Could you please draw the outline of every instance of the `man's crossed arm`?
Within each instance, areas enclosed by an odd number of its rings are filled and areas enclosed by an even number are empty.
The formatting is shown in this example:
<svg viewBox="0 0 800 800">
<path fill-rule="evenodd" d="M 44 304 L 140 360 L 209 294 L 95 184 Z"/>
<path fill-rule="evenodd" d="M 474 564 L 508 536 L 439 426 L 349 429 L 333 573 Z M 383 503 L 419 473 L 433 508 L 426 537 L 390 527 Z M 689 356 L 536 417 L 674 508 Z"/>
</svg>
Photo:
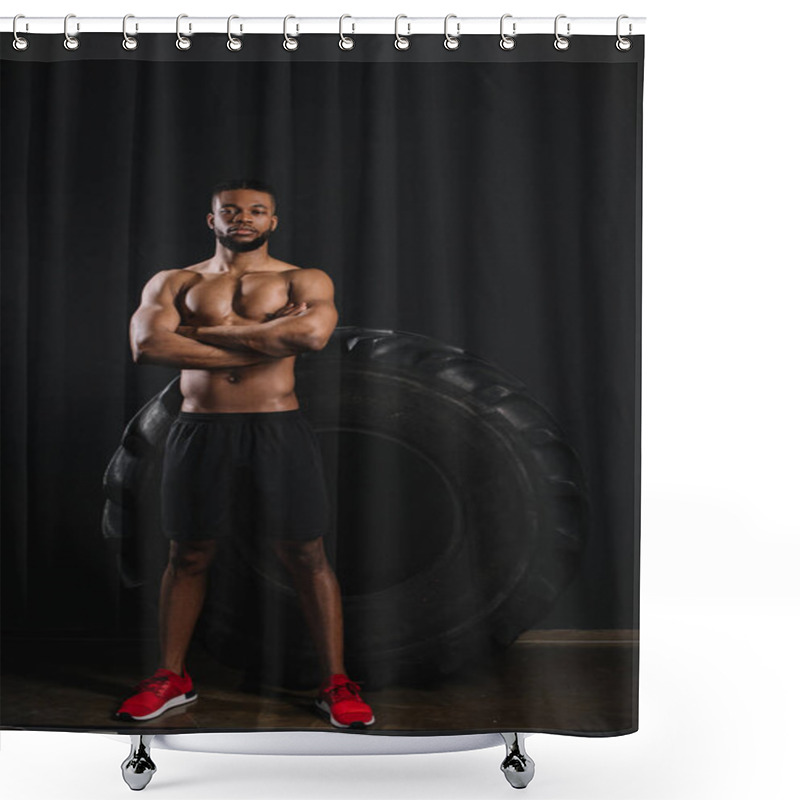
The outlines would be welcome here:
<svg viewBox="0 0 800 800">
<path fill-rule="evenodd" d="M 180 270 L 167 270 L 157 274 L 148 283 L 143 292 L 141 305 L 132 318 L 130 328 L 131 346 L 136 363 L 170 366 L 186 369 L 220 369 L 247 366 L 324 347 L 335 327 L 338 317 L 333 301 L 333 284 L 325 273 L 318 270 L 297 270 L 292 277 L 291 291 L 293 300 L 266 322 L 252 325 L 190 328 L 180 326 L 181 319 L 174 300 L 181 286 Z"/>
<path fill-rule="evenodd" d="M 275 358 L 290 357 L 309 350 L 320 350 L 325 347 L 337 323 L 338 315 L 333 302 L 333 284 L 326 274 L 318 270 L 298 270 L 292 276 L 291 289 L 292 301 L 281 309 L 267 322 L 244 326 L 180 327 L 178 332 L 194 340 L 208 344 L 247 353 L 255 352 Z"/>
</svg>

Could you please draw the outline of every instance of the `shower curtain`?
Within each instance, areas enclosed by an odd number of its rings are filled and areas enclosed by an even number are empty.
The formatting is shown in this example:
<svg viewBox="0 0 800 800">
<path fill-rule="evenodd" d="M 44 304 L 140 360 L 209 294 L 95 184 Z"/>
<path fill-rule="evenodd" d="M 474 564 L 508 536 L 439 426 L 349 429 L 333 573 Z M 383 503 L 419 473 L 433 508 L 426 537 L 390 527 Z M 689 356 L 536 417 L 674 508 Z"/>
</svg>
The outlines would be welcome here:
<svg viewBox="0 0 800 800">
<path fill-rule="evenodd" d="M 340 727 L 319 700 L 339 634 L 347 678 L 375 717 L 358 726 L 365 733 L 469 733 L 512 730 L 594 735 L 626 734 L 637 729 L 640 428 L 641 184 L 643 36 L 622 52 L 612 36 L 578 36 L 562 51 L 545 35 L 520 36 L 513 50 L 498 47 L 498 36 L 464 36 L 457 50 L 444 49 L 441 36 L 415 36 L 403 51 L 392 36 L 362 35 L 345 51 L 333 35 L 306 35 L 292 51 L 275 35 L 250 36 L 234 51 L 222 34 L 196 35 L 184 51 L 170 34 L 144 35 L 135 51 L 121 48 L 119 34 L 86 34 L 71 52 L 59 36 L 33 36 L 23 52 L 2 37 L 2 728 L 141 732 L 324 730 Z M 165 576 L 184 570 L 174 540 L 214 540 L 214 557 L 197 567 L 206 583 L 184 662 L 193 684 L 177 706 L 148 720 L 117 715 L 132 687 L 164 665 Z M 220 364 L 158 353 L 151 342 L 164 332 L 188 352 L 214 353 Z M 257 444 L 241 444 L 238 424 L 260 426 Z"/>
</svg>

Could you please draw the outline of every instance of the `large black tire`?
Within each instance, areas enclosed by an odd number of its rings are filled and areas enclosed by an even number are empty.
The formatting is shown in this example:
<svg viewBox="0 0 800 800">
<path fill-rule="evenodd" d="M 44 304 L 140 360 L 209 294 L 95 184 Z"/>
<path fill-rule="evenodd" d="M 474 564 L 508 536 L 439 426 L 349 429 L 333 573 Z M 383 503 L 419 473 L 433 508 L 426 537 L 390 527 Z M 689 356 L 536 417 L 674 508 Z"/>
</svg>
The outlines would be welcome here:
<svg viewBox="0 0 800 800">
<path fill-rule="evenodd" d="M 151 583 L 162 572 L 168 550 L 168 541 L 162 534 L 160 492 L 163 452 L 168 430 L 179 411 L 182 400 L 179 387 L 179 379 L 175 379 L 136 414 L 125 428 L 121 443 L 108 465 L 103 480 L 103 486 L 106 499 L 102 520 L 103 535 L 119 550 L 118 564 L 123 584 L 130 589 Z"/>
<path fill-rule="evenodd" d="M 586 493 L 578 459 L 547 412 L 528 396 L 523 383 L 466 352 L 418 335 L 340 327 L 325 350 L 297 359 L 297 390 L 304 412 L 320 438 L 334 512 L 334 530 L 326 543 L 343 589 L 347 662 L 351 674 L 374 685 L 406 679 L 448 674 L 465 664 L 513 641 L 549 611 L 578 568 L 587 529 Z M 220 554 L 201 632 L 213 652 L 230 663 L 251 665 L 260 680 L 289 684 L 313 683 L 316 678 L 314 654 L 288 578 L 257 539 L 241 538 Z M 106 535 L 151 541 L 158 528 L 158 499 L 153 493 L 160 474 L 160 447 L 181 399 L 175 381 L 135 416 L 107 473 Z M 129 584 L 149 579 L 140 562 L 123 557 L 122 572 Z"/>
</svg>

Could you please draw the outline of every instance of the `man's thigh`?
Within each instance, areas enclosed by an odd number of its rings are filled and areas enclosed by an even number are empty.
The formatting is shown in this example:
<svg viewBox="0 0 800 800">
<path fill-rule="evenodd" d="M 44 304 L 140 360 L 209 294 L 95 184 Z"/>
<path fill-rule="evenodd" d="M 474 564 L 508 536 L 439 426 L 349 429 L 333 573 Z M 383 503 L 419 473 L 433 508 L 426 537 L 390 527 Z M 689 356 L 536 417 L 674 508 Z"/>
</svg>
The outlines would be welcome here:
<svg viewBox="0 0 800 800">
<path fill-rule="evenodd" d="M 217 552 L 217 540 L 180 541 L 170 540 L 170 546 L 169 561 L 172 568 L 193 572 L 206 570 L 212 562 Z"/>
</svg>

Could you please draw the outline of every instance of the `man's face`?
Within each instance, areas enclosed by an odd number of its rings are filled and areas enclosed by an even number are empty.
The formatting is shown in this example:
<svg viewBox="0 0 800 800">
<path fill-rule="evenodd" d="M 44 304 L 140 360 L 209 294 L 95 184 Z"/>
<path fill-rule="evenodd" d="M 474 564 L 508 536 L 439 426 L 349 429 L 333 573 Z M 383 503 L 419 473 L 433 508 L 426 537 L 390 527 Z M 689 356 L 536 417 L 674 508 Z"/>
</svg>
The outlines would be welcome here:
<svg viewBox="0 0 800 800">
<path fill-rule="evenodd" d="M 270 194 L 249 189 L 223 191 L 213 199 L 213 211 L 206 216 L 208 224 L 221 244 L 234 252 L 246 252 L 255 250 L 264 245 L 278 224 L 273 197 Z"/>
</svg>

